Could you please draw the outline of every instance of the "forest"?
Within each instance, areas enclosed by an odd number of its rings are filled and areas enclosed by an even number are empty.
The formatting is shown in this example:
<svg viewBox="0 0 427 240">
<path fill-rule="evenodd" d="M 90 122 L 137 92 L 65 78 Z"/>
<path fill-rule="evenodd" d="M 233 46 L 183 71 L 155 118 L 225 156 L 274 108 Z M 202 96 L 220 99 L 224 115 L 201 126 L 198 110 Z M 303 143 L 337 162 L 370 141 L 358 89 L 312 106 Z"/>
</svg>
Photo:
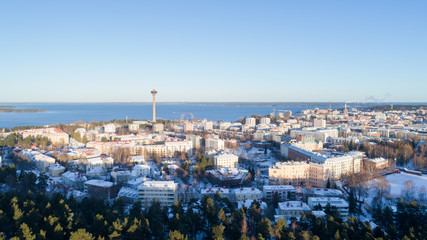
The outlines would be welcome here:
<svg viewBox="0 0 427 240">
<path fill-rule="evenodd" d="M 5 192 L 0 194 L 0 239 L 80 239 L 177 239 L 257 239 L 296 239 L 300 240 L 323 239 L 368 239 L 427 239 L 427 219 L 426 208 L 414 202 L 406 202 L 400 201 L 397 205 L 397 211 L 393 212 L 390 208 L 376 209 L 374 217 L 379 226 L 373 229 L 370 225 L 352 216 L 343 219 L 338 217 L 331 211 L 326 211 L 327 216 L 318 219 L 312 214 L 303 215 L 299 220 L 295 219 L 290 222 L 280 218 L 274 223 L 266 217 L 256 200 L 248 209 L 243 207 L 239 209 L 227 199 L 217 194 L 212 198 L 204 197 L 200 200 L 193 199 L 190 203 L 183 205 L 177 201 L 169 208 L 161 206 L 158 202 L 154 202 L 148 209 L 142 209 L 140 203 L 136 202 L 128 209 L 121 199 L 116 199 L 110 203 L 100 200 L 85 198 L 79 201 L 72 196 L 67 198 L 59 194 L 51 194 L 44 191 L 42 186 L 35 185 L 29 190 L 21 190 Z M 24 181 L 25 177 L 17 177 L 17 185 Z M 4 166 L 1 171 L 8 171 L 12 175 L 13 171 Z"/>
</svg>

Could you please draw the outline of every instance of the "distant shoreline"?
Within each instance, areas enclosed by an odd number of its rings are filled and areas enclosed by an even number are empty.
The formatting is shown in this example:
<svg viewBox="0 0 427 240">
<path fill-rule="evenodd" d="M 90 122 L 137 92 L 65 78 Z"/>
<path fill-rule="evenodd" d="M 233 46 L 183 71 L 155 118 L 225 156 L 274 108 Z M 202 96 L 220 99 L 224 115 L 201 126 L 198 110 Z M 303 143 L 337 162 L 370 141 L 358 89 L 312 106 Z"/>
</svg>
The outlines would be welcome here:
<svg viewBox="0 0 427 240">
<path fill-rule="evenodd" d="M 46 110 L 32 109 L 16 109 L 15 107 L 11 106 L 0 106 L 0 113 L 32 113 L 43 112 L 47 112 Z"/>
</svg>

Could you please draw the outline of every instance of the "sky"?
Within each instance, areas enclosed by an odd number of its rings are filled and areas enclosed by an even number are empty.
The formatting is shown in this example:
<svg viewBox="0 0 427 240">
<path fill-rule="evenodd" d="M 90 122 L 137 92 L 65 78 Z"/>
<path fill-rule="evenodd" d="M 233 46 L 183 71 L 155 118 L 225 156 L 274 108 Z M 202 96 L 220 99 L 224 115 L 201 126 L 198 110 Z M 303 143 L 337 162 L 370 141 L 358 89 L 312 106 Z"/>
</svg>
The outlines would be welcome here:
<svg viewBox="0 0 427 240">
<path fill-rule="evenodd" d="M 84 0 L 62 1 L 24 1 L 6 0 L 0 2 L 0 102 L 147 102 L 152 100 L 150 92 L 154 87 L 158 92 L 156 99 L 160 102 L 202 101 L 207 102 L 249 102 L 376 101 L 399 102 L 427 102 L 427 1 L 362 0 L 354 1 L 330 0 L 297 1 L 291 0 L 252 1 L 248 0 L 181 1 L 131 1 Z"/>
</svg>

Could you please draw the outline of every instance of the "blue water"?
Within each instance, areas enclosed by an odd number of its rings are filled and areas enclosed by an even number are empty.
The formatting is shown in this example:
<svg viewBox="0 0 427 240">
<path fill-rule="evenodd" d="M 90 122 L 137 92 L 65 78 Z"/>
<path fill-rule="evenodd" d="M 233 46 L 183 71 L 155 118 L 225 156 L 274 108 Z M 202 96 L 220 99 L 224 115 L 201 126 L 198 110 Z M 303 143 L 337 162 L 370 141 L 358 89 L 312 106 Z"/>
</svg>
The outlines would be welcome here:
<svg viewBox="0 0 427 240">
<path fill-rule="evenodd" d="M 0 104 L 1 105 L 15 106 L 18 109 L 34 109 L 45 110 L 48 112 L 28 113 L 0 113 L 0 128 L 12 128 L 16 126 L 24 126 L 28 125 L 37 126 L 41 126 L 60 123 L 73 123 L 79 120 L 88 121 L 103 121 L 115 119 L 119 119 L 124 120 L 126 116 L 130 119 L 148 120 L 152 119 L 152 105 L 148 103 L 54 103 L 48 104 Z M 159 103 L 157 106 L 157 117 L 171 120 L 180 118 L 182 114 L 186 113 L 185 118 L 191 115 L 187 113 L 192 113 L 194 118 L 212 120 L 236 121 L 241 117 L 250 116 L 255 114 L 260 115 L 266 115 L 272 113 L 273 109 L 280 110 L 291 110 L 294 114 L 304 109 L 317 107 L 325 109 L 328 106 L 309 106 L 305 105 L 297 106 L 239 106 L 217 105 L 185 104 L 165 104 Z"/>
</svg>

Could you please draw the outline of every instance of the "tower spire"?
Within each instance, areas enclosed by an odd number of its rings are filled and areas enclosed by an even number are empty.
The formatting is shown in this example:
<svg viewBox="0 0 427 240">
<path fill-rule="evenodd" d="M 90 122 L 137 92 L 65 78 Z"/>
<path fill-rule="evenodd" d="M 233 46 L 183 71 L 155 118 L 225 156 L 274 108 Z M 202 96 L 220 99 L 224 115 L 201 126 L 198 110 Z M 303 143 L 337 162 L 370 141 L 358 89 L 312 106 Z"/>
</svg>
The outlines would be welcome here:
<svg viewBox="0 0 427 240">
<path fill-rule="evenodd" d="M 157 92 L 154 88 L 151 92 L 151 93 L 153 96 L 153 122 L 156 122 L 156 110 L 155 99 Z"/>
</svg>

